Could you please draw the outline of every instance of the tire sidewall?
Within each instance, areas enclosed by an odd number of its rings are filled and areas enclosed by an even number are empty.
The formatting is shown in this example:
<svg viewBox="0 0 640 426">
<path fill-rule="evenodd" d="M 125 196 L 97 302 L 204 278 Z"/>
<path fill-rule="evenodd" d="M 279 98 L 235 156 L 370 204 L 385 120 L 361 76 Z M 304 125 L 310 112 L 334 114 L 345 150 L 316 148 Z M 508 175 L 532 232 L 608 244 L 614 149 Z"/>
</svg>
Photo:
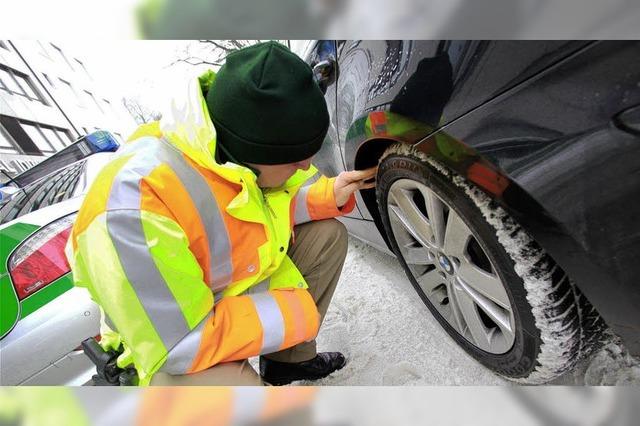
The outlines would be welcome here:
<svg viewBox="0 0 640 426">
<path fill-rule="evenodd" d="M 425 304 L 454 341 L 481 363 L 495 372 L 514 379 L 526 377 L 535 369 L 540 351 L 541 339 L 539 330 L 536 326 L 531 306 L 527 300 L 527 293 L 523 281 L 515 272 L 515 264 L 498 240 L 495 229 L 483 219 L 482 213 L 469 197 L 447 177 L 437 170 L 419 159 L 408 156 L 392 154 L 383 160 L 378 168 L 376 194 L 383 225 L 393 249 L 409 279 Z M 461 336 L 440 314 L 423 292 L 401 254 L 393 234 L 387 209 L 387 199 L 391 185 L 399 179 L 409 179 L 426 185 L 455 210 L 471 230 L 493 265 L 507 292 L 512 308 L 515 326 L 515 337 L 513 347 L 504 354 L 493 354 L 480 349 Z"/>
</svg>

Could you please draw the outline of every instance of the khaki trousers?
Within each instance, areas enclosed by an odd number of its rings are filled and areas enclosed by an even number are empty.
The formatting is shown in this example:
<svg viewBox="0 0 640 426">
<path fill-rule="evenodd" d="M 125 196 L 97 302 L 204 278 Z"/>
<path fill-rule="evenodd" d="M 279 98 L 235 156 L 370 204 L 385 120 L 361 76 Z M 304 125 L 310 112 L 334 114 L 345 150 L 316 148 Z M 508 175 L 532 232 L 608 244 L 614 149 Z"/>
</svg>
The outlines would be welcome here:
<svg viewBox="0 0 640 426">
<path fill-rule="evenodd" d="M 334 219 L 314 221 L 294 226 L 295 241 L 287 253 L 303 275 L 309 286 L 308 290 L 314 299 L 322 320 L 323 320 L 336 287 L 346 256 L 348 245 L 347 231 L 342 223 Z M 188 375 L 174 376 L 164 373 L 157 373 L 151 381 L 151 385 L 207 385 L 211 386 L 226 385 L 262 385 L 261 378 L 246 360 L 219 364 L 204 371 Z M 312 359 L 316 356 L 316 340 L 309 342 L 305 342 L 288 349 L 264 356 L 272 360 L 283 362 L 300 362 Z"/>
</svg>

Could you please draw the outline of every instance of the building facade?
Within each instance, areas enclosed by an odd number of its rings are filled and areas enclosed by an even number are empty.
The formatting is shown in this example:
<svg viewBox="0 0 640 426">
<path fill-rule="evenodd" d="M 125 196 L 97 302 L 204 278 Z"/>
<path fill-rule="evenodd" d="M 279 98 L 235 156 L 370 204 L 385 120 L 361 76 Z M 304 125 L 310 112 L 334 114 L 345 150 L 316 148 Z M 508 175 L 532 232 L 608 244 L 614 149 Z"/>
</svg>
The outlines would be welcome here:
<svg viewBox="0 0 640 426">
<path fill-rule="evenodd" d="M 100 89 L 100 82 L 95 81 L 83 61 L 59 44 L 32 40 L 0 40 L 0 182 L 5 182 L 9 178 L 33 166 L 43 159 L 72 143 L 82 136 L 99 129 L 111 132 L 121 142 L 135 126 L 134 120 L 123 106 L 120 99 Z"/>
</svg>

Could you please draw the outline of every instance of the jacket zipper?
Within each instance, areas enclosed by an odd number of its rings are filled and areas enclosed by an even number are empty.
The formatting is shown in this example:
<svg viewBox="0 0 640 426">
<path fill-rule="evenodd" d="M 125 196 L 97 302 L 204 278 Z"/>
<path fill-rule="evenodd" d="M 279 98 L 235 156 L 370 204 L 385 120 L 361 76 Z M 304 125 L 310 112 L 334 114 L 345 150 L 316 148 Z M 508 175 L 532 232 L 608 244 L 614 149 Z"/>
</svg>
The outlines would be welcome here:
<svg viewBox="0 0 640 426">
<path fill-rule="evenodd" d="M 277 219 L 277 217 L 274 211 L 270 205 L 267 199 L 266 194 L 263 193 L 263 198 L 269 210 L 275 219 Z"/>
<path fill-rule="evenodd" d="M 278 240 L 275 227 L 273 223 L 273 218 L 278 219 L 274 211 L 270 205 L 266 195 L 264 192 L 262 193 L 264 202 L 266 205 L 269 212 L 265 211 L 265 215 L 268 219 L 268 226 L 270 235 L 273 239 L 271 247 L 272 247 L 272 262 L 276 259 L 277 253 Z"/>
</svg>

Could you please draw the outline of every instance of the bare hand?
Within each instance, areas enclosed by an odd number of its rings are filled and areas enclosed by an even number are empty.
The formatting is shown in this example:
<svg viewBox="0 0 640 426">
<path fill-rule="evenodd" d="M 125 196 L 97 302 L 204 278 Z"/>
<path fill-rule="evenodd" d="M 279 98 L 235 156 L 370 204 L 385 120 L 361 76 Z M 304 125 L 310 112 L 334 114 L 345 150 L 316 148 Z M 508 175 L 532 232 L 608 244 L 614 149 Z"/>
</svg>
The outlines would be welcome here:
<svg viewBox="0 0 640 426">
<path fill-rule="evenodd" d="M 368 169 L 355 171 L 346 171 L 342 172 L 336 177 L 334 185 L 334 192 L 336 203 L 339 208 L 346 204 L 352 194 L 356 191 L 375 187 L 375 181 L 365 183 L 365 181 L 374 178 L 377 171 L 377 166 Z"/>
</svg>

